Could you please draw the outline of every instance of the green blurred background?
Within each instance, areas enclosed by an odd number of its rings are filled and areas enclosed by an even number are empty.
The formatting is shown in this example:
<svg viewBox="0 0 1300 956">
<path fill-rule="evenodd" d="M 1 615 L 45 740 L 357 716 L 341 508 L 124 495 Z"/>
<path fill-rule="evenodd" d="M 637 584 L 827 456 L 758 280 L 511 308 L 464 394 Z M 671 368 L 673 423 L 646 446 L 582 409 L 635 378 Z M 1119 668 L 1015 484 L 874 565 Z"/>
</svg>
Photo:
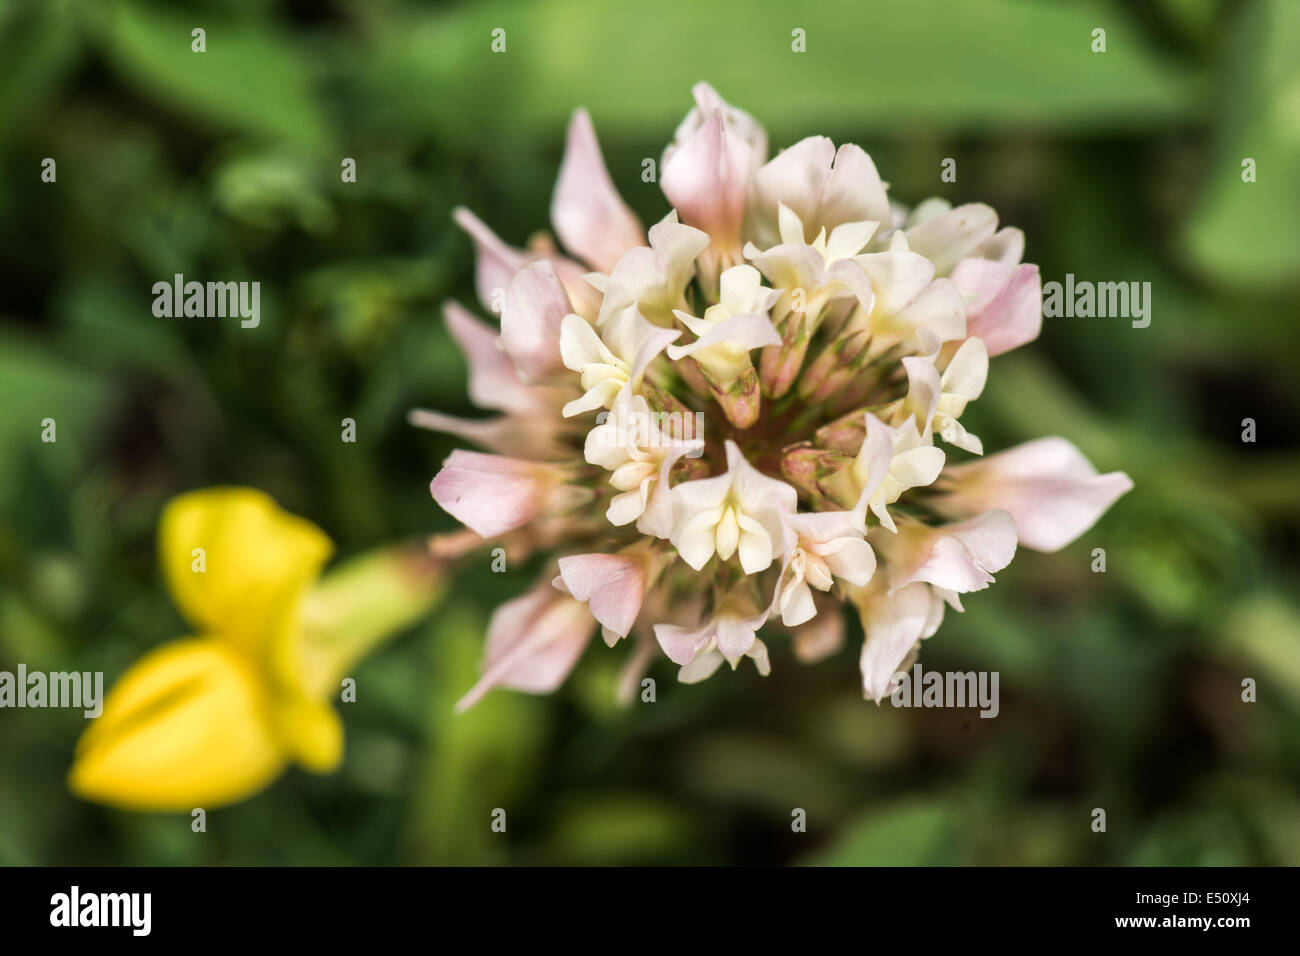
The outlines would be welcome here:
<svg viewBox="0 0 1300 956">
<path fill-rule="evenodd" d="M 450 706 L 473 681 L 490 609 L 532 584 L 538 565 L 493 575 L 480 560 L 461 572 L 442 607 L 361 667 L 342 771 L 324 779 L 294 770 L 257 798 L 209 816 L 207 834 L 191 834 L 189 817 L 112 812 L 71 798 L 62 783 L 84 721 L 76 711 L 0 711 L 0 863 L 835 863 L 1300 864 L 1300 442 L 1300 284 L 1300 2 L 826 1 L 804 10 L 766 0 L 419 4 L 411 0 L 231 0 L 194 3 L 93 0 L 0 1 L 0 669 L 101 669 L 110 683 L 144 651 L 184 632 L 157 568 L 154 534 L 160 507 L 179 491 L 227 482 L 260 487 L 334 536 L 343 555 L 453 527 L 426 489 L 450 442 L 404 424 L 412 405 L 467 413 L 464 365 L 439 319 L 445 297 L 473 303 L 471 243 L 450 224 L 451 207 L 465 203 L 516 245 L 544 226 L 567 114 L 590 107 L 615 181 L 646 223 L 667 211 L 657 185 L 641 182 L 641 159 L 658 156 L 702 78 L 768 125 L 774 150 L 815 132 L 864 145 L 899 199 L 985 200 L 1024 232 L 1043 277 L 1152 282 L 1151 327 L 1116 319 L 1047 319 L 1038 344 L 999 359 L 968 423 L 991 450 L 1044 434 L 1069 435 L 1103 470 L 1126 469 L 1137 487 L 1075 545 L 1052 557 L 1026 551 L 924 647 L 926 668 L 1000 671 L 1001 716 L 865 704 L 858 690 L 856 622 L 840 655 L 804 668 L 778 640 L 768 680 L 745 668 L 687 688 L 657 665 L 658 702 L 617 708 L 612 685 L 626 650 L 593 645 L 564 689 L 548 699 L 499 692 L 462 718 Z M 153 317 L 151 285 L 179 271 L 188 278 L 262 281 L 262 325 Z M 489 831 L 492 808 L 509 810 L 508 834 Z M 358 421 L 356 445 L 338 440 L 342 417 Z M 1090 832 L 1092 807 L 1108 810 L 1108 833 Z M 939 182 L 942 158 L 957 158 L 958 182 Z M 40 442 L 42 418 L 57 419 L 58 444 Z M 356 158 L 358 182 L 340 183 L 341 158 Z M 193 27 L 207 30 L 207 54 L 189 51 Z M 57 183 L 40 181 L 42 158 L 57 159 Z M 507 53 L 489 52 L 494 27 L 507 30 Z M 1107 550 L 1107 573 L 1089 571 L 1094 547 Z M 808 833 L 791 832 L 793 808 L 808 811 Z M 1258 182 L 1241 182 L 1242 158 L 1257 160 Z M 1258 681 L 1258 703 L 1241 702 L 1244 677 Z M 792 29 L 807 31 L 807 53 L 791 53 Z M 1240 440 L 1245 417 L 1258 422 L 1258 442 Z M 1106 29 L 1107 52 L 1090 52 L 1096 27 Z"/>
</svg>

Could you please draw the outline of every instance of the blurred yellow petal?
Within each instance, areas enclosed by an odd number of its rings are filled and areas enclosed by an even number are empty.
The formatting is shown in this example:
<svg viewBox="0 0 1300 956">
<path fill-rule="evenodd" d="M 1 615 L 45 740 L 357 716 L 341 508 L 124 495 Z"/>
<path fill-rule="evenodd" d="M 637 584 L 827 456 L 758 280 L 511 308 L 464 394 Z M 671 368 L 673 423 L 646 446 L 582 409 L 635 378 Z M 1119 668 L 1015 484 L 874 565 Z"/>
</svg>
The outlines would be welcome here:
<svg viewBox="0 0 1300 956">
<path fill-rule="evenodd" d="M 163 646 L 138 661 L 108 694 L 102 715 L 94 721 L 78 743 L 75 761 L 69 775 L 69 786 L 78 796 L 118 807 L 141 810 L 178 811 L 214 807 L 244 799 L 267 785 L 284 767 L 285 759 L 262 683 L 247 661 L 233 648 L 211 639 L 188 639 Z"/>
<path fill-rule="evenodd" d="M 277 704 L 277 721 L 280 737 L 290 756 L 305 768 L 316 773 L 328 773 L 336 770 L 343 756 L 343 727 L 340 719 L 329 703 L 304 697 L 286 697 Z"/>
<path fill-rule="evenodd" d="M 312 523 L 281 510 L 267 494 L 248 488 L 214 488 L 188 493 L 170 501 L 161 519 L 160 547 L 162 567 L 175 601 L 195 628 L 238 644 L 256 661 L 265 663 L 268 650 L 297 624 L 299 605 L 333 550 L 329 538 Z"/>
</svg>

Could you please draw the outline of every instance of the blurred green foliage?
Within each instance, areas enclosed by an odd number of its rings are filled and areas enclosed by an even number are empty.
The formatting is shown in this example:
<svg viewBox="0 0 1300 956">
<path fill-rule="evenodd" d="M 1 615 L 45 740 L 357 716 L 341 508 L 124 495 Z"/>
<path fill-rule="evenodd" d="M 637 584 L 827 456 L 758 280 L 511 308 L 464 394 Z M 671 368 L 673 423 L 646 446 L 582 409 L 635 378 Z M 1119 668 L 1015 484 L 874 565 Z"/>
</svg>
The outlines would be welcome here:
<svg viewBox="0 0 1300 956">
<path fill-rule="evenodd" d="M 825 2 L 798 8 L 771 0 L 615 4 L 562 0 L 421 4 L 412 0 L 0 1 L 0 441 L 0 668 L 104 670 L 110 682 L 146 649 L 182 633 L 155 566 L 154 531 L 161 504 L 181 490 L 227 482 L 258 486 L 329 531 L 346 557 L 382 542 L 452 527 L 424 489 L 450 443 L 403 424 L 412 405 L 467 411 L 463 364 L 438 318 L 443 298 L 472 301 L 470 243 L 450 226 L 450 208 L 465 203 L 516 244 L 543 226 L 568 111 L 590 107 L 616 181 L 646 222 L 666 210 L 657 186 L 640 181 L 641 158 L 658 156 L 701 78 L 766 123 L 775 148 L 816 132 L 864 144 L 900 199 L 986 200 L 1024 231 L 1043 275 L 1152 282 L 1153 324 L 1138 331 L 1122 320 L 1048 319 L 1039 344 L 999 360 L 970 425 L 994 449 L 1043 434 L 1069 435 L 1103 470 L 1126 469 L 1137 486 L 1098 526 L 1058 556 L 1027 553 L 925 646 L 925 667 L 1000 671 L 1001 716 L 878 708 L 859 699 L 854 647 L 807 669 L 778 644 L 770 679 L 745 670 L 686 688 L 658 665 L 658 702 L 619 709 L 609 703 L 622 651 L 593 646 L 563 692 L 543 700 L 501 692 L 461 718 L 450 707 L 474 678 L 490 609 L 531 583 L 535 566 L 495 576 L 481 562 L 464 567 L 440 613 L 358 668 L 358 702 L 345 706 L 348 760 L 331 779 L 293 772 L 255 800 L 211 815 L 207 834 L 192 835 L 187 818 L 116 813 L 73 800 L 62 783 L 83 718 L 67 711 L 0 711 L 0 863 L 1082 863 L 1095 864 L 1300 863 L 1300 486 L 1298 353 L 1300 301 L 1300 5 L 1287 0 Z M 262 325 L 153 317 L 150 287 L 174 274 L 262 281 Z M 940 161 L 957 157 L 958 182 L 939 182 Z M 1090 832 L 1092 807 L 1107 808 L 1108 833 Z M 357 419 L 357 444 L 338 441 L 343 417 Z M 508 809 L 508 835 L 488 829 L 495 807 Z M 341 158 L 356 158 L 358 182 L 340 183 Z M 494 27 L 507 29 L 507 53 L 489 53 Z M 1241 702 L 1242 678 L 1258 681 L 1258 703 Z M 190 52 L 192 28 L 207 30 L 207 53 Z M 57 159 L 57 183 L 40 181 L 42 158 Z M 57 444 L 40 442 L 45 417 L 57 420 Z M 807 833 L 791 832 L 792 809 L 808 811 Z M 806 30 L 807 53 L 790 52 L 792 29 Z M 1241 182 L 1242 158 L 1257 160 L 1257 182 Z M 1245 417 L 1258 421 L 1258 442 L 1240 441 Z M 1096 547 L 1107 550 L 1107 573 L 1089 571 Z M 1108 31 L 1105 54 L 1090 51 L 1096 27 Z"/>
</svg>

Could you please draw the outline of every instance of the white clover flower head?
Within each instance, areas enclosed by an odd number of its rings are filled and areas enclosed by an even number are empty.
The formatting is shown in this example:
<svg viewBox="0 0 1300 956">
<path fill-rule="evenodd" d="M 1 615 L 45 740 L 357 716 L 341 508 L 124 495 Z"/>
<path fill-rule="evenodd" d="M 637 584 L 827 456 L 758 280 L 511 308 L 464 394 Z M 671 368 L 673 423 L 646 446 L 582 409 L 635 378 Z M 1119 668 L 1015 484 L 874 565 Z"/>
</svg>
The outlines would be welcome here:
<svg viewBox="0 0 1300 956">
<path fill-rule="evenodd" d="M 499 608 L 491 620 L 483 677 L 463 702 L 468 705 L 496 686 L 541 693 L 559 686 L 598 629 L 607 644 L 633 642 L 620 686 L 627 692 L 659 654 L 678 664 L 680 680 L 693 683 L 748 657 L 762 675 L 772 667 L 766 636 L 787 635 L 800 661 L 823 658 L 844 643 L 843 606 L 857 609 L 866 637 L 860 659 L 864 696 L 879 701 L 963 594 L 987 588 L 1020 546 L 1054 551 L 1085 532 L 1132 483 L 1122 472 L 1101 475 L 1068 440 L 1048 437 L 982 459 L 983 444 L 960 420 L 986 386 L 990 359 L 1035 339 L 1042 323 L 1038 267 L 1022 262 L 1026 238 L 985 205 L 926 200 L 910 210 L 890 198 L 871 158 L 859 147 L 810 136 L 769 159 L 767 134 L 756 120 L 703 83 L 663 157 L 662 185 L 669 209 L 647 233 L 616 191 L 586 112 L 574 114 L 550 212 L 563 253 L 543 237 L 524 250 L 509 246 L 465 209 L 453 216 L 476 244 L 478 292 L 486 309 L 504 291 L 499 334 L 457 305 L 447 306 L 447 324 L 470 363 L 469 394 L 499 416 L 477 421 L 417 410 L 412 422 L 461 436 L 494 453 L 456 451 L 432 482 L 433 498 L 471 530 L 434 539 L 439 554 L 459 553 L 488 542 L 512 555 L 546 554 L 555 560 L 533 591 Z"/>
</svg>

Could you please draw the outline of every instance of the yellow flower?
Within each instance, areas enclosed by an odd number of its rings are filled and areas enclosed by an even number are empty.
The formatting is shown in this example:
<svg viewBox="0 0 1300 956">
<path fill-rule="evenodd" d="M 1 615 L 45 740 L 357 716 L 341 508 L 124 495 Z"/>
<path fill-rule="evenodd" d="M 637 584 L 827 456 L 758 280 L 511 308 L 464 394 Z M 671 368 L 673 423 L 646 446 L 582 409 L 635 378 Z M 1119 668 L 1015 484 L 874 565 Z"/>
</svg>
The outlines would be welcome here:
<svg viewBox="0 0 1300 956">
<path fill-rule="evenodd" d="M 281 510 L 267 494 L 248 488 L 217 488 L 188 493 L 173 500 L 163 512 L 159 535 L 160 557 L 170 592 L 197 634 L 165 645 L 141 658 L 109 693 L 103 712 L 79 740 L 68 786 L 82 798 L 130 809 L 163 811 L 213 807 L 242 800 L 268 785 L 291 761 L 320 774 L 336 769 L 342 757 L 344 730 L 328 699 L 339 687 L 338 679 L 364 650 L 426 609 L 433 599 L 430 575 L 393 575 L 411 560 L 386 554 L 362 560 L 316 587 L 318 578 L 334 547 L 319 527 Z M 351 627 L 347 635 L 330 632 L 328 618 L 335 612 L 355 626 L 359 609 L 377 599 L 383 611 L 379 626 Z"/>
</svg>

